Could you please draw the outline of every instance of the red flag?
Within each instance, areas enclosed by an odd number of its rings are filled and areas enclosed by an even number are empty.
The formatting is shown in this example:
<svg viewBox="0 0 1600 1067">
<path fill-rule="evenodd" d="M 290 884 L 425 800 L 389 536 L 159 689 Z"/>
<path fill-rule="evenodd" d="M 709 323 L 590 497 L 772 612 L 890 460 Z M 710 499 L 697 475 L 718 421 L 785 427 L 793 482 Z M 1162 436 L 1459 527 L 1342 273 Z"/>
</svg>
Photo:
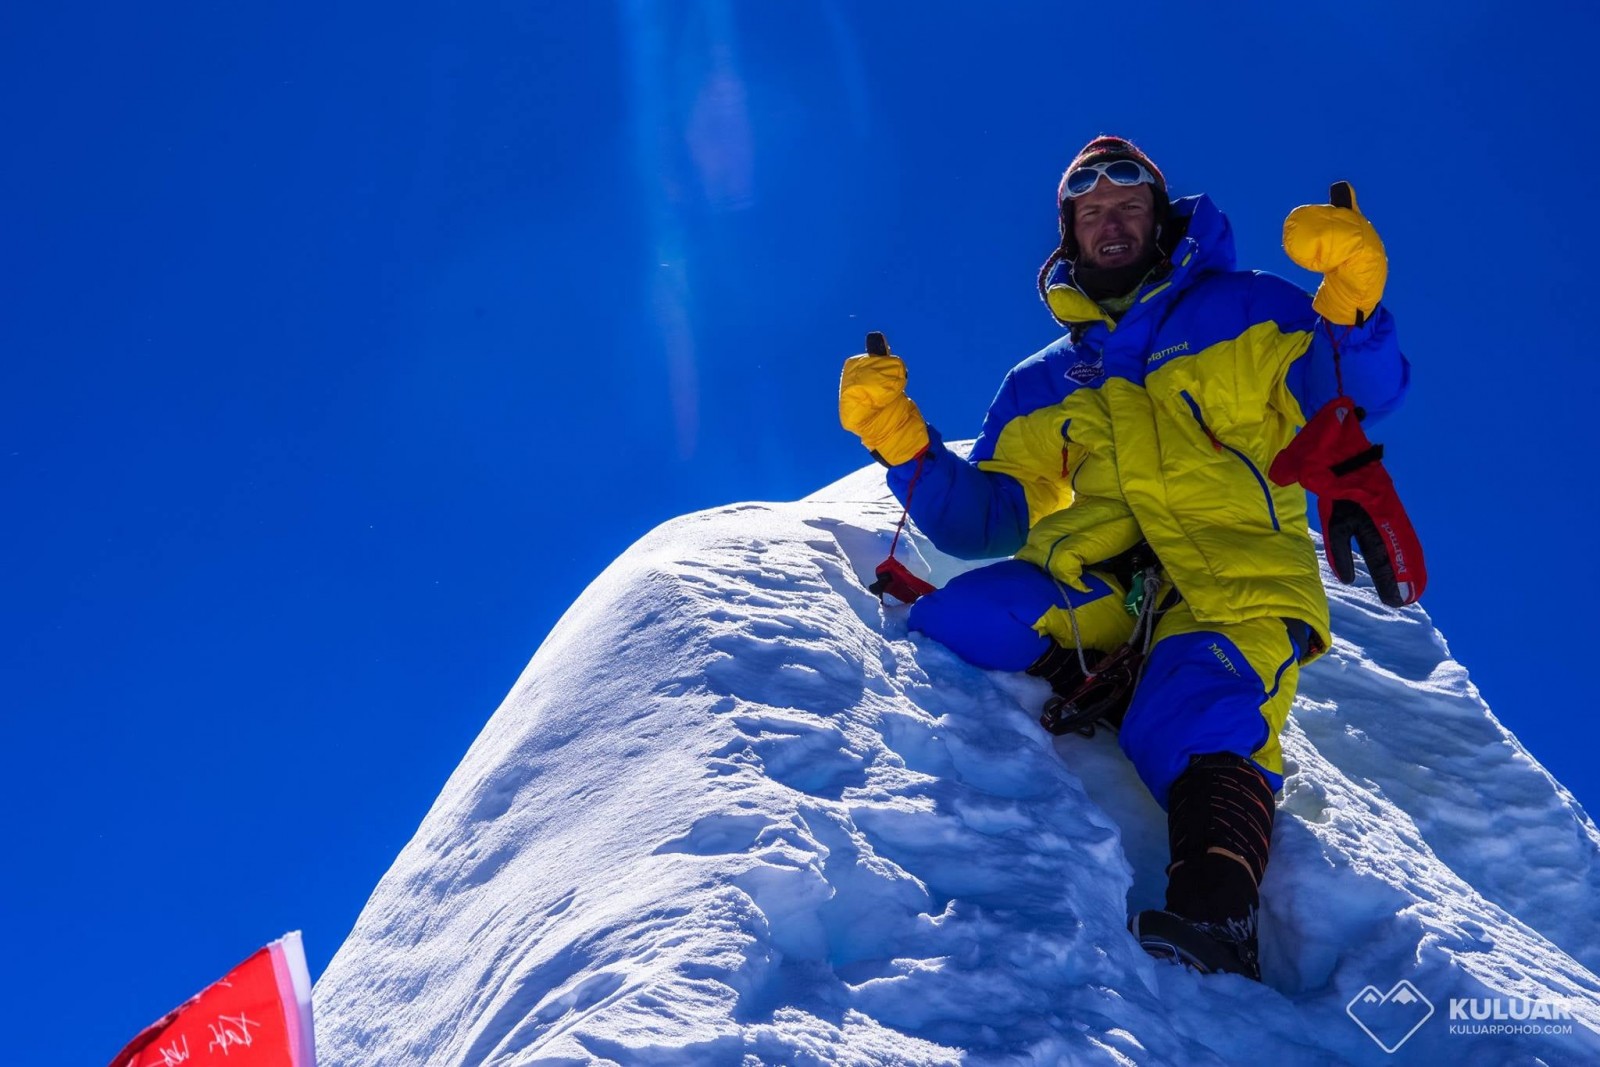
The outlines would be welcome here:
<svg viewBox="0 0 1600 1067">
<path fill-rule="evenodd" d="M 294 932 L 256 952 L 218 981 L 144 1030 L 113 1059 L 112 1067 L 315 1067 L 310 983 L 299 932 Z"/>
</svg>

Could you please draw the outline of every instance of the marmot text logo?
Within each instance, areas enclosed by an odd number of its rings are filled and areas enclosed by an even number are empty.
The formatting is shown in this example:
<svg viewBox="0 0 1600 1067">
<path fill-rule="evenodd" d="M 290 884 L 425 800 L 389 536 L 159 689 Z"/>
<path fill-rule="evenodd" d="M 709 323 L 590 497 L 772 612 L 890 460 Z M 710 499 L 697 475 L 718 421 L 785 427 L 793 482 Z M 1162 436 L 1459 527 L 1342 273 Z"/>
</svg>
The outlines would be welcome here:
<svg viewBox="0 0 1600 1067">
<path fill-rule="evenodd" d="M 1182 352 L 1187 352 L 1190 347 L 1189 342 L 1185 341 L 1161 350 L 1154 352 L 1147 361 L 1149 363 L 1157 362 L 1166 357 L 1172 355 Z"/>
<path fill-rule="evenodd" d="M 1213 654 L 1229 672 L 1237 676 L 1241 673 L 1234 665 L 1228 655 L 1216 642 L 1212 642 L 1208 647 Z"/>
</svg>

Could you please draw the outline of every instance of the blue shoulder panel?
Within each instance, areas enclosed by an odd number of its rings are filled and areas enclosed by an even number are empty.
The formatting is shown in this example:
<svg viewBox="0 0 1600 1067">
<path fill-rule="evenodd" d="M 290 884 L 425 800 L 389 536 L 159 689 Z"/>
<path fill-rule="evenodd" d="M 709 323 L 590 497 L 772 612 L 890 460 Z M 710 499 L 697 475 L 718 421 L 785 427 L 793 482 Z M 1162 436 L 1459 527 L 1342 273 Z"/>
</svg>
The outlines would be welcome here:
<svg viewBox="0 0 1600 1067">
<path fill-rule="evenodd" d="M 1360 327 L 1332 324 L 1314 314 L 1309 328 L 1313 331 L 1311 346 L 1289 369 L 1287 383 L 1307 419 L 1340 394 L 1340 388 L 1366 410 L 1369 424 L 1399 408 L 1409 387 L 1410 366 L 1399 347 L 1394 321 L 1388 309 L 1380 305 L 1371 319 Z"/>
<path fill-rule="evenodd" d="M 1024 545 L 1029 527 L 1029 506 L 1021 484 L 1007 474 L 980 470 L 976 463 L 993 457 L 1001 433 L 1011 420 L 1059 402 L 1074 383 L 1064 371 L 1078 357 L 1065 337 L 1023 361 L 1008 373 L 989 407 L 980 435 L 966 461 L 956 456 L 943 445 L 941 435 L 930 426 L 930 446 L 918 476 L 915 460 L 889 469 L 888 479 L 891 489 L 904 504 L 914 474 L 917 478 L 909 510 L 912 519 L 941 552 L 967 560 L 1011 556 Z"/>
<path fill-rule="evenodd" d="M 970 455 L 970 461 L 975 463 L 992 458 L 1001 432 L 1015 418 L 1059 403 L 1076 383 L 1066 376 L 1065 369 L 1073 358 L 1071 341 L 1064 338 L 1021 362 L 1007 374 L 991 403 L 984 420 L 983 427 Z"/>
<path fill-rule="evenodd" d="M 910 495 L 909 513 L 913 522 L 943 552 L 961 559 L 983 559 L 1010 555 L 1022 548 L 1029 526 L 1028 506 L 1021 485 L 1008 475 L 981 471 L 972 463 L 958 457 L 945 446 L 937 429 L 929 427 L 930 443 L 919 468 L 916 459 L 888 469 L 888 485 L 903 505 Z"/>
</svg>

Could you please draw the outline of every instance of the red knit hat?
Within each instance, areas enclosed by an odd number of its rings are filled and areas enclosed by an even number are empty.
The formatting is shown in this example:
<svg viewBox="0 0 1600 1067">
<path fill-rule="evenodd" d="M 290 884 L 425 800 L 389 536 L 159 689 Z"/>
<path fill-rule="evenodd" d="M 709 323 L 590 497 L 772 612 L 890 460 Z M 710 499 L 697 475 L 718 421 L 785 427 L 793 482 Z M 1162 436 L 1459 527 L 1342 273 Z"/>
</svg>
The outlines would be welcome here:
<svg viewBox="0 0 1600 1067">
<path fill-rule="evenodd" d="M 1166 181 L 1161 171 L 1146 154 L 1131 142 L 1123 138 L 1107 135 L 1101 135 L 1092 140 L 1080 150 L 1065 170 L 1058 188 L 1058 204 L 1067 201 L 1065 185 L 1067 176 L 1076 170 L 1087 165 L 1125 159 L 1134 161 L 1148 170 L 1155 179 L 1153 190 L 1159 200 L 1165 201 L 1168 195 Z"/>
</svg>

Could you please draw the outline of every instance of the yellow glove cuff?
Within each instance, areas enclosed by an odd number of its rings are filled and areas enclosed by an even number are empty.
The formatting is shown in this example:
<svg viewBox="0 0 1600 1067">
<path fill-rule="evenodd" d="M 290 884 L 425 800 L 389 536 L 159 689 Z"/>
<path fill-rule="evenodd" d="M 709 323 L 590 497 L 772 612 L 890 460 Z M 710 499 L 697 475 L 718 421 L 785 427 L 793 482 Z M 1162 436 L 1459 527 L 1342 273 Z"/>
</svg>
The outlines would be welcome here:
<svg viewBox="0 0 1600 1067">
<path fill-rule="evenodd" d="M 1283 227 L 1283 247 L 1291 259 L 1302 267 L 1325 275 L 1312 302 L 1316 312 L 1332 323 L 1351 325 L 1372 314 L 1382 297 L 1387 278 L 1387 259 L 1383 244 L 1372 224 L 1355 208 L 1344 208 L 1331 205 L 1304 205 L 1291 211 Z"/>
<path fill-rule="evenodd" d="M 840 380 L 839 412 L 842 426 L 859 437 L 863 445 L 891 467 L 915 458 L 929 443 L 927 428 L 915 403 L 905 394 L 906 372 L 903 361 L 894 356 L 856 355 L 846 361 Z"/>
</svg>

